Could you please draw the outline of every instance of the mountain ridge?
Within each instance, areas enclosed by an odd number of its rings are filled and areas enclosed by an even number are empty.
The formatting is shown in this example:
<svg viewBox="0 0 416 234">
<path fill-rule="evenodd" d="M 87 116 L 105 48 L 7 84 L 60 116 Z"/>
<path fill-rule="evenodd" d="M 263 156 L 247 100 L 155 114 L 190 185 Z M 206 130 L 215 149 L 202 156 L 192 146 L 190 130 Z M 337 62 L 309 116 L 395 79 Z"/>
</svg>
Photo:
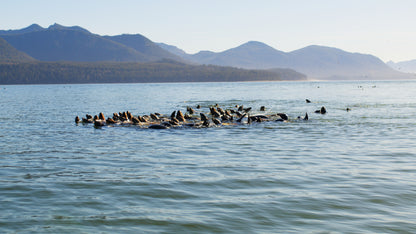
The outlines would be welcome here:
<svg viewBox="0 0 416 234">
<path fill-rule="evenodd" d="M 408 73 L 416 73 L 416 59 L 412 59 L 414 60 L 401 61 L 396 63 L 392 61 L 387 62 L 387 66 L 388 65 L 392 68 L 398 71 Z"/>
<path fill-rule="evenodd" d="M 137 49 L 139 45 L 134 45 L 127 40 L 122 40 L 126 37 L 125 35 L 115 36 L 102 36 L 94 34 L 83 28 L 78 26 L 67 27 L 56 23 L 47 28 L 43 28 L 35 24 L 20 30 L 4 30 L 0 31 L 0 36 L 4 39 L 11 45 L 20 51 L 24 52 L 34 58 L 41 61 L 66 61 L 89 62 L 105 61 L 122 62 L 144 62 L 155 61 L 166 58 L 183 61 L 183 59 L 161 48 L 145 37 L 139 34 L 132 35 L 136 38 L 136 43 L 144 43 L 144 50 Z"/>
<path fill-rule="evenodd" d="M 239 67 L 241 68 L 256 69 L 290 68 L 305 74 L 314 79 L 392 79 L 396 78 L 405 79 L 413 78 L 403 73 L 393 70 L 377 57 L 369 54 L 353 53 L 342 50 L 338 48 L 316 45 L 312 45 L 289 52 L 284 52 L 273 48 L 262 42 L 250 41 L 239 46 L 221 52 L 201 51 L 195 54 L 187 55 L 192 61 L 202 64 L 208 64 Z"/>
<path fill-rule="evenodd" d="M 0 37 L 0 63 L 17 63 L 32 62 L 36 61 L 36 60 L 25 53 L 18 50 L 9 44 L 7 41 Z"/>
<path fill-rule="evenodd" d="M 33 24 L 25 28 L 19 29 L 1 30 L 0 31 L 0 36 L 5 35 L 13 35 L 27 33 L 37 31 L 45 30 L 45 29 L 37 24 Z"/>
<path fill-rule="evenodd" d="M 140 34 L 125 34 L 113 36 L 102 36 L 94 34 L 79 26 L 66 27 L 56 23 L 44 29 L 35 23 L 26 28 L 15 30 L 0 30 L 0 36 L 16 49 L 27 54 L 35 59 L 42 61 L 112 62 L 147 62 L 170 59 L 191 64 L 201 64 L 234 67 L 248 69 L 262 69 L 289 68 L 305 74 L 312 79 L 383 79 L 410 78 L 407 74 L 394 70 L 375 56 L 366 54 L 348 52 L 340 49 L 326 46 L 312 45 L 289 52 L 280 51 L 262 42 L 256 41 L 251 41 L 230 49 L 219 52 L 203 51 L 193 54 L 188 54 L 178 47 L 152 41 Z"/>
<path fill-rule="evenodd" d="M 165 50 L 144 36 L 140 34 L 121 34 L 123 35 L 109 36 L 104 36 L 102 37 L 119 43 L 132 48 L 141 53 L 148 56 L 148 59 L 152 61 L 160 60 L 162 58 L 167 59 L 171 59 L 180 61 L 184 60 L 180 57 Z"/>
</svg>

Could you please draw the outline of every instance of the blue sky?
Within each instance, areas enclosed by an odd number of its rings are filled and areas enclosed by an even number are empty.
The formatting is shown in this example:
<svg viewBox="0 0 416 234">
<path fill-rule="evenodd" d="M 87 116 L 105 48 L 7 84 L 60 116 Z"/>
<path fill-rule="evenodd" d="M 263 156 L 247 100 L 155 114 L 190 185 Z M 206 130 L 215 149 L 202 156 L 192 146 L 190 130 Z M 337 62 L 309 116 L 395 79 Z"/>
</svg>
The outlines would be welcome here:
<svg viewBox="0 0 416 234">
<path fill-rule="evenodd" d="M 126 33 L 132 34 L 139 33 L 154 41 L 175 45 L 189 53 L 195 53 L 201 50 L 221 51 L 232 48 L 251 40 L 261 41 L 279 50 L 288 52 L 310 45 L 322 45 L 339 48 L 348 51 L 375 55 L 384 61 L 400 61 L 416 59 L 416 1 L 410 0 L 307 0 L 257 0 L 253 1 L 239 0 L 211 0 L 207 1 L 193 0 L 119 0 L 115 1 L 103 0 L 2 0 L 0 12 L 0 29 L 19 29 L 34 23 L 47 27 L 55 22 L 67 26 L 78 25 L 100 35 L 114 35 Z"/>
</svg>

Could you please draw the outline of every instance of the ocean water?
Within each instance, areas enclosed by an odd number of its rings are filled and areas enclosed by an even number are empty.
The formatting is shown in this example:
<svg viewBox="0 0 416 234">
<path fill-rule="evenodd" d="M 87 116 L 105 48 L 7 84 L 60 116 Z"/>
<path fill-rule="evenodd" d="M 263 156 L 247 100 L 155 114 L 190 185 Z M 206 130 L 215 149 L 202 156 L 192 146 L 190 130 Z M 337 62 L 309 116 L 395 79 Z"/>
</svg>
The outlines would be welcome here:
<svg viewBox="0 0 416 234">
<path fill-rule="evenodd" d="M 133 84 L 47 85 L 0 86 L 0 233 L 416 233 L 416 81 L 351 81 L 347 82 L 292 82 Z M 168 114 L 175 110 L 185 111 L 187 106 L 194 107 L 199 104 L 205 108 L 216 104 L 228 108 L 237 104 L 252 107 L 254 112 L 264 105 L 267 113 L 285 112 L 292 120 L 287 122 L 270 122 L 208 128 L 186 128 L 159 130 L 125 126 L 96 128 L 91 125 L 74 124 L 74 117 L 102 112 L 108 117 L 114 112 L 131 111 L 135 116 L 156 112 Z M 310 121 L 296 121 L 297 116 L 303 116 L 307 111 Z M 322 106 L 326 107 L 327 115 L 313 113 Z M 306 97 L 313 103 L 305 103 Z"/>
</svg>

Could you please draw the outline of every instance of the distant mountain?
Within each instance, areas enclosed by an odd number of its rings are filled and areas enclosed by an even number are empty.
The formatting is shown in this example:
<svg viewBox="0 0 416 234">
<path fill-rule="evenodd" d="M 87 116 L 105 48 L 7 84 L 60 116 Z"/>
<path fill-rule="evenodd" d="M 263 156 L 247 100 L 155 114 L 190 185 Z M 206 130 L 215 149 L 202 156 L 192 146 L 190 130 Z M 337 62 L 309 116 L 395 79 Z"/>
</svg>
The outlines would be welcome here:
<svg viewBox="0 0 416 234">
<path fill-rule="evenodd" d="M 302 72 L 313 78 L 340 79 L 383 79 L 394 78 L 405 75 L 397 72 L 385 65 L 385 63 L 375 56 L 348 52 L 335 48 L 313 45 L 289 53 L 291 60 L 287 67 L 289 67 Z"/>
<path fill-rule="evenodd" d="M 102 37 L 119 43 L 134 49 L 139 52 L 145 55 L 148 60 L 155 61 L 162 59 L 162 58 L 167 59 L 177 60 L 179 61 L 183 60 L 182 58 L 161 48 L 161 47 L 147 38 L 139 34 L 122 34 L 124 35 L 110 36 L 106 36 Z"/>
<path fill-rule="evenodd" d="M 15 35 L 20 34 L 33 32 L 46 30 L 37 24 L 33 24 L 25 28 L 16 30 L 0 30 L 0 36 L 5 35 Z"/>
<path fill-rule="evenodd" d="M 310 78 L 315 79 L 380 79 L 403 78 L 409 78 L 407 75 L 396 71 L 390 68 L 375 56 L 348 52 L 335 48 L 314 45 L 290 52 L 286 53 L 275 49 L 261 42 L 251 41 L 240 46 L 222 52 L 216 53 L 208 51 L 203 51 L 196 54 L 186 56 L 189 60 L 202 64 L 211 64 L 225 66 L 229 66 L 252 69 L 290 68 L 305 74 Z"/>
<path fill-rule="evenodd" d="M 192 56 L 196 62 L 203 64 L 213 64 L 218 65 L 238 67 L 252 69 L 261 69 L 280 68 L 284 68 L 287 66 L 282 66 L 287 60 L 287 54 L 281 51 L 276 50 L 269 46 L 263 43 L 254 41 L 251 41 L 238 47 L 227 50 L 219 53 L 215 53 L 207 51 L 203 51 L 193 55 Z"/>
<path fill-rule="evenodd" d="M 165 50 L 169 51 L 169 52 L 179 56 L 185 56 L 188 54 L 185 51 L 175 46 L 170 45 L 163 43 L 157 43 L 158 46 Z"/>
<path fill-rule="evenodd" d="M 149 61 L 146 56 L 126 46 L 90 33 L 85 30 L 81 30 L 77 28 L 68 28 L 61 26 L 55 25 L 50 27 L 46 30 L 29 32 L 29 33 L 10 35 L 3 35 L 2 37 L 17 49 L 26 53 L 34 58 L 43 61 Z"/>
<path fill-rule="evenodd" d="M 0 30 L 0 36 L 8 42 L 11 46 L 35 59 L 42 61 L 63 61 L 96 62 L 102 61 L 113 62 L 153 62 L 167 59 L 195 64 L 202 64 L 224 66 L 249 69 L 292 69 L 307 75 L 311 79 L 379 79 L 410 78 L 415 77 L 399 71 L 409 71 L 404 64 L 399 64 L 401 69 L 395 70 L 388 66 L 375 56 L 357 53 L 351 53 L 335 48 L 314 45 L 290 52 L 279 51 L 261 42 L 251 41 L 237 47 L 220 52 L 202 51 L 195 54 L 188 54 L 179 48 L 161 43 L 157 44 L 139 34 L 130 35 L 126 34 L 114 36 L 100 36 L 78 26 L 68 27 L 57 24 L 52 25 L 47 28 L 43 28 L 36 24 L 34 24 L 26 28 L 17 30 Z"/>
<path fill-rule="evenodd" d="M 183 59 L 164 50 L 148 39 L 138 34 L 134 35 L 106 36 L 102 36 L 90 33 L 89 31 L 78 26 L 66 27 L 55 23 L 46 29 L 33 25 L 25 29 L 8 31 L 1 31 L 0 36 L 4 38 L 7 42 L 17 49 L 26 53 L 36 59 L 43 61 L 74 61 L 85 62 L 108 61 L 114 61 L 127 62 L 125 61 L 144 62 L 155 61 L 163 59 L 175 59 L 183 62 Z"/>
<path fill-rule="evenodd" d="M 35 59 L 24 53 L 18 50 L 12 46 L 6 41 L 0 37 L 0 63 L 16 63 L 27 62 L 31 62 L 35 61 Z"/>
<path fill-rule="evenodd" d="M 89 34 L 90 32 L 87 30 L 81 27 L 77 26 L 69 26 L 71 27 L 64 26 L 56 23 L 52 25 L 51 25 L 46 29 L 49 30 L 70 30 L 84 32 Z"/>
<path fill-rule="evenodd" d="M 387 62 L 387 65 L 396 70 L 401 72 L 410 73 L 416 73 L 416 60 L 411 60 L 409 61 L 404 61 L 395 63 L 392 61 Z"/>
</svg>

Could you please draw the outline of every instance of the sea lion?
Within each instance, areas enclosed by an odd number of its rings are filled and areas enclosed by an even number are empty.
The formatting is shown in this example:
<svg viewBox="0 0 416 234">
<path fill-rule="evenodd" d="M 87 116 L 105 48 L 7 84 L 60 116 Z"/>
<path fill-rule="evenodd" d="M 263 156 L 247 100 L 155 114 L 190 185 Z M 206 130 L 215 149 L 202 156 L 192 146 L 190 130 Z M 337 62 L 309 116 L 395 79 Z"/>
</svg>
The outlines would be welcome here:
<svg viewBox="0 0 416 234">
<path fill-rule="evenodd" d="M 210 107 L 210 114 L 215 117 L 220 117 L 221 115 L 214 107 Z"/>
<path fill-rule="evenodd" d="M 216 125 L 221 125 L 221 121 L 215 118 L 212 118 L 213 123 Z"/>
<path fill-rule="evenodd" d="M 222 121 L 227 121 L 231 120 L 232 117 L 228 115 L 224 114 L 226 115 L 222 115 L 221 118 Z"/>
<path fill-rule="evenodd" d="M 287 120 L 289 119 L 287 114 L 283 113 L 277 113 L 276 115 L 280 116 L 282 118 L 280 119 Z"/>
<path fill-rule="evenodd" d="M 312 102 L 308 99 L 304 100 L 307 102 L 305 103 L 310 103 Z"/>
<path fill-rule="evenodd" d="M 205 127 L 209 127 L 210 124 L 209 119 L 207 119 L 204 121 L 203 122 L 202 126 Z"/>
<path fill-rule="evenodd" d="M 159 117 L 155 114 L 151 113 L 150 116 L 153 120 L 159 120 Z"/>
<path fill-rule="evenodd" d="M 127 121 L 129 119 L 126 112 L 124 112 L 120 114 L 120 120 L 123 121 Z"/>
<path fill-rule="evenodd" d="M 245 114 L 247 113 L 243 114 L 240 118 L 235 121 L 237 122 L 241 122 L 242 120 L 247 114 Z"/>
<path fill-rule="evenodd" d="M 174 117 L 173 116 L 169 122 L 171 125 L 179 125 L 179 120 Z"/>
<path fill-rule="evenodd" d="M 254 115 L 256 116 L 252 116 L 248 117 L 250 118 L 252 122 L 261 122 L 268 121 L 269 117 L 268 117 L 264 115 Z"/>
<path fill-rule="evenodd" d="M 243 105 L 242 105 L 238 107 L 238 111 L 241 111 L 239 112 L 243 111 L 243 107 L 244 109 Z"/>
<path fill-rule="evenodd" d="M 186 120 L 194 120 L 199 119 L 197 117 L 189 115 L 187 112 L 184 117 Z"/>
<path fill-rule="evenodd" d="M 168 128 L 173 126 L 172 125 L 172 124 L 168 122 L 162 122 L 162 125 L 168 127 Z"/>
<path fill-rule="evenodd" d="M 116 124 L 117 122 L 113 119 L 109 117 L 108 117 L 106 121 L 106 124 Z"/>
<path fill-rule="evenodd" d="M 82 123 L 86 124 L 89 123 L 93 123 L 93 119 L 91 118 L 86 119 L 88 118 L 82 118 Z"/>
<path fill-rule="evenodd" d="M 164 125 L 158 124 L 154 124 L 152 125 L 151 125 L 147 128 L 152 129 L 167 129 L 170 128 Z"/>
<path fill-rule="evenodd" d="M 132 112 L 126 111 L 126 115 L 129 120 L 132 120 L 133 116 L 131 113 Z"/>
<path fill-rule="evenodd" d="M 199 104 L 195 107 L 198 109 L 202 108 L 201 107 Z"/>
<path fill-rule="evenodd" d="M 183 114 L 179 109 L 176 114 L 176 119 L 177 119 L 181 122 L 185 122 L 185 119 Z"/>
<path fill-rule="evenodd" d="M 207 121 L 208 120 L 207 116 L 203 113 L 200 113 L 201 121 Z"/>
<path fill-rule="evenodd" d="M 104 121 L 100 119 L 98 119 L 94 121 L 94 126 L 97 127 L 105 126 L 105 119 Z"/>
<path fill-rule="evenodd" d="M 300 120 L 305 120 L 305 121 L 309 119 L 308 115 L 306 112 L 305 115 L 303 118 L 300 116 L 296 117 Z"/>
<path fill-rule="evenodd" d="M 321 109 L 315 111 L 315 113 L 322 114 L 326 114 L 326 112 L 327 112 L 325 107 L 323 106 L 322 105 Z"/>
<path fill-rule="evenodd" d="M 187 107 L 187 110 L 190 115 L 193 115 L 195 112 L 193 108 L 189 107 Z"/>
<path fill-rule="evenodd" d="M 99 119 L 101 120 L 105 120 L 105 117 L 103 113 L 101 111 L 99 114 Z"/>
<path fill-rule="evenodd" d="M 141 116 L 139 115 L 136 117 L 138 118 L 140 122 L 147 122 L 147 120 Z"/>
<path fill-rule="evenodd" d="M 75 118 L 75 123 L 79 123 L 80 121 L 80 119 L 77 115 Z"/>
<path fill-rule="evenodd" d="M 244 108 L 243 111 L 247 113 L 248 112 L 253 108 L 251 107 L 247 107 L 249 108 Z"/>
<path fill-rule="evenodd" d="M 138 124 L 141 122 L 138 117 L 134 117 L 133 115 L 132 120 L 133 124 L 137 125 Z"/>
<path fill-rule="evenodd" d="M 265 111 L 265 106 L 261 106 L 260 109 L 260 111 Z"/>
</svg>

